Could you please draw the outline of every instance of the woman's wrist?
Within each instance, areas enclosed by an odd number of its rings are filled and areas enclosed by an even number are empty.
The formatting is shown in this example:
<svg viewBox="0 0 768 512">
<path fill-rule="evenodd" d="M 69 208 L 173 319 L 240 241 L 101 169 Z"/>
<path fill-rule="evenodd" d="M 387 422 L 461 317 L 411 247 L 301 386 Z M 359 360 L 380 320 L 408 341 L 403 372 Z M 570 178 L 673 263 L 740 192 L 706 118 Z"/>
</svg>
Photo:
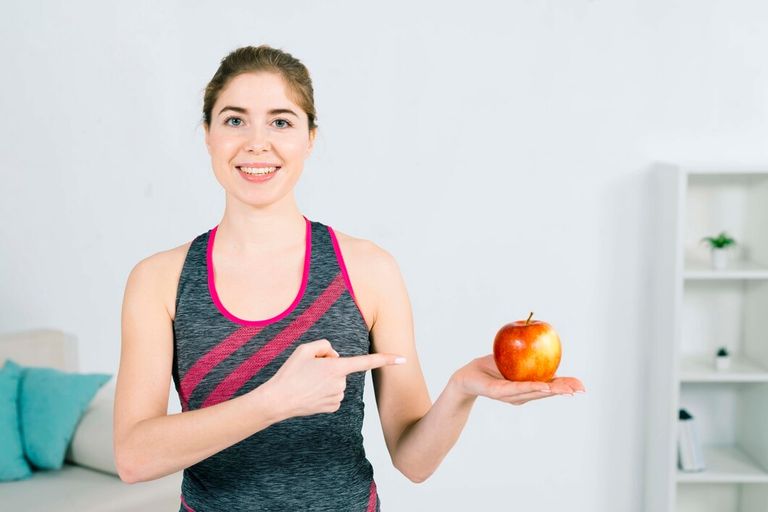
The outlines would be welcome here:
<svg viewBox="0 0 768 512">
<path fill-rule="evenodd" d="M 478 395 L 472 393 L 467 391 L 464 385 L 464 383 L 459 371 L 452 374 L 446 387 L 446 391 L 457 401 L 463 403 L 472 403 L 477 399 Z"/>
<path fill-rule="evenodd" d="M 270 380 L 248 392 L 252 397 L 251 401 L 257 413 L 263 414 L 269 419 L 270 423 L 276 423 L 292 417 L 291 412 L 287 406 L 289 402 L 281 397 L 276 387 Z"/>
</svg>

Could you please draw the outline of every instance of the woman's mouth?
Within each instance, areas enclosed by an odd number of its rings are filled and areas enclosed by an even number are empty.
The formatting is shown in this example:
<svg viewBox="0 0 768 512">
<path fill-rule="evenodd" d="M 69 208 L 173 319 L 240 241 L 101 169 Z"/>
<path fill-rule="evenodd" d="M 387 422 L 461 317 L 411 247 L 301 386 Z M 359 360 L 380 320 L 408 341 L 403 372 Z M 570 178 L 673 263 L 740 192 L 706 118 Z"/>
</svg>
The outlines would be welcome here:
<svg viewBox="0 0 768 512">
<path fill-rule="evenodd" d="M 237 167 L 240 175 L 249 182 L 262 182 L 270 180 L 282 167 Z"/>
</svg>

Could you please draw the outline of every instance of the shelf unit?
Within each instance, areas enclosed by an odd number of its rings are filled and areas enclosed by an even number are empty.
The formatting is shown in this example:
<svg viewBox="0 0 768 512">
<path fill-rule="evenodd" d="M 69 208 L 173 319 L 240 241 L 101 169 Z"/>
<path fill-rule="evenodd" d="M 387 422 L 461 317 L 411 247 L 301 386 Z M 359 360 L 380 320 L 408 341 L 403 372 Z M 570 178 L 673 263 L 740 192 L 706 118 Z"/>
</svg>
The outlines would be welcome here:
<svg viewBox="0 0 768 512">
<path fill-rule="evenodd" d="M 649 512 L 768 512 L 768 169 L 727 166 L 706 167 L 657 163 L 653 168 L 652 212 L 653 244 L 657 254 L 652 264 L 650 346 L 647 362 L 646 445 L 645 510 Z M 694 418 L 696 431 L 703 447 L 706 470 L 695 473 L 679 471 L 677 461 L 678 409 L 685 408 Z M 701 241 L 702 237 L 715 235 L 725 230 L 738 241 L 727 269 L 713 270 L 709 261 L 709 250 Z M 729 370 L 715 370 L 714 356 L 719 346 L 726 346 L 733 356 Z"/>
</svg>

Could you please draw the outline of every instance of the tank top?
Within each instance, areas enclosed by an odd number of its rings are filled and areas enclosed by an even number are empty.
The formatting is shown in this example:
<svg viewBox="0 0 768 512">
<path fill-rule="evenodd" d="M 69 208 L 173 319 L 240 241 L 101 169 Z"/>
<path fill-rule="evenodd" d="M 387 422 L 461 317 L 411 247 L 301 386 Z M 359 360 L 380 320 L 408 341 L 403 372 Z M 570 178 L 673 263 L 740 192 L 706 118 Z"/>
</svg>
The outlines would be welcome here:
<svg viewBox="0 0 768 512">
<path fill-rule="evenodd" d="M 334 231 L 328 226 L 305 218 L 306 224 L 306 247 L 302 281 L 297 297 L 284 312 L 267 320 L 244 320 L 230 313 L 219 300 L 214 281 L 212 254 L 217 226 L 195 238 L 188 250 L 177 287 L 172 376 L 184 412 L 206 407 L 246 394 L 271 378 L 300 344 L 325 338 L 342 357 L 366 354 L 370 351 L 369 330 L 354 295 Z M 185 469 L 181 485 L 180 512 L 303 511 L 332 512 L 379 512 L 380 506 L 372 466 L 366 457 L 361 433 L 364 411 L 363 395 L 366 372 L 348 374 L 344 398 L 336 412 L 289 418 L 274 424 Z"/>
</svg>

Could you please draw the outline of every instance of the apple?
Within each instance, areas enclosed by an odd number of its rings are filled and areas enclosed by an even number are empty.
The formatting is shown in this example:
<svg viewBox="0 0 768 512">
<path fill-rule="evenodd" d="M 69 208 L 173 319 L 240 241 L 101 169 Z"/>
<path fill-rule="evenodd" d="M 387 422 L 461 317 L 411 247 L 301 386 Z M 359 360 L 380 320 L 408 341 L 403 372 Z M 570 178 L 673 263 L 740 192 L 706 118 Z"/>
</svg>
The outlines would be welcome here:
<svg viewBox="0 0 768 512">
<path fill-rule="evenodd" d="M 516 381 L 539 381 L 546 382 L 553 378 L 561 360 L 561 345 L 559 337 L 555 330 L 548 323 L 538 320 L 531 320 L 533 313 L 532 311 L 527 320 L 520 320 L 505 324 L 497 333 L 494 340 L 493 350 L 494 360 L 500 372 L 507 380 Z"/>
</svg>

